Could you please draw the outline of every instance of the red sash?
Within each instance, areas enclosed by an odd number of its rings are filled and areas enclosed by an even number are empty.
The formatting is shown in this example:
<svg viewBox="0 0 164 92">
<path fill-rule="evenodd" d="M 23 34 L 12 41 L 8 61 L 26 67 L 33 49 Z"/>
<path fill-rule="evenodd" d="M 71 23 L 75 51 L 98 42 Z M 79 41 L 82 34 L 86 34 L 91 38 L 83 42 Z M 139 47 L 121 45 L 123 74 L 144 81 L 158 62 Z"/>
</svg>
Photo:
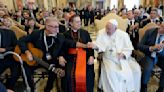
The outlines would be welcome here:
<svg viewBox="0 0 164 92">
<path fill-rule="evenodd" d="M 69 54 L 77 54 L 76 62 L 75 77 L 76 83 L 75 88 L 76 86 L 76 92 L 86 92 L 86 51 L 81 48 L 71 48 L 68 50 Z"/>
</svg>

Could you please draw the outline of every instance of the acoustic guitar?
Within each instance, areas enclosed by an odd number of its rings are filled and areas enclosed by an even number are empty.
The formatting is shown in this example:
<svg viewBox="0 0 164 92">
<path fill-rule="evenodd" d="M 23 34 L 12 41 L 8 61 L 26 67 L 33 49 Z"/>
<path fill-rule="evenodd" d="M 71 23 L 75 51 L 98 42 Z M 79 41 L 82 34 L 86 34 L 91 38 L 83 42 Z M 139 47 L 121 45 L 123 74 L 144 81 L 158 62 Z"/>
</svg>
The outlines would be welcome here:
<svg viewBox="0 0 164 92">
<path fill-rule="evenodd" d="M 32 53 L 33 57 L 33 61 L 29 61 L 26 55 L 27 54 L 21 53 L 21 51 L 18 45 L 16 46 L 14 52 L 15 52 L 20 55 L 20 56 L 24 62 L 25 62 L 30 66 L 36 66 L 38 64 L 48 69 L 53 71 L 55 73 L 60 77 L 64 77 L 65 75 L 65 71 L 60 68 L 55 68 L 55 67 L 50 65 L 41 59 L 43 57 L 43 53 L 40 49 L 36 48 L 35 49 L 32 43 L 28 43 L 27 46 L 29 51 Z M 14 54 L 13 58 L 14 56 L 15 61 L 20 62 L 18 58 L 18 56 L 17 58 Z"/>
</svg>

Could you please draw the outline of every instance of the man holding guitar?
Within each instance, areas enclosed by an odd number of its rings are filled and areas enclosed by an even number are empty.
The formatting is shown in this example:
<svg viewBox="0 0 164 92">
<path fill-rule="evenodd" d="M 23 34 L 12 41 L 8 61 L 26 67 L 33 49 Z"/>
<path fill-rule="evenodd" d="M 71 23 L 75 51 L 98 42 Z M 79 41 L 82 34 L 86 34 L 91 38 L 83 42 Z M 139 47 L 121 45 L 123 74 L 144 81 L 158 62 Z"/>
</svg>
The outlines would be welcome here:
<svg viewBox="0 0 164 92">
<path fill-rule="evenodd" d="M 60 67 L 58 60 L 59 59 L 64 61 L 63 58 L 58 58 L 64 55 L 64 53 L 62 49 L 62 46 L 75 47 L 81 47 L 85 48 L 88 47 L 84 44 L 77 42 L 72 41 L 70 40 L 66 40 L 64 36 L 63 35 L 58 33 L 59 31 L 59 24 L 57 19 L 53 17 L 47 17 L 46 20 L 45 29 L 43 30 L 34 31 L 29 35 L 19 40 L 19 46 L 21 50 L 21 52 L 25 53 L 25 54 L 30 62 L 31 61 L 35 59 L 34 55 L 30 50 L 28 45 L 27 47 L 27 43 L 31 43 L 33 44 L 35 48 L 40 49 L 43 53 L 42 61 L 43 60 L 47 62 L 47 63 L 51 65 L 55 65 L 55 67 Z M 57 76 L 52 70 L 49 70 L 48 73 L 48 79 L 47 84 L 45 88 L 44 92 L 50 92 L 50 91 L 53 87 L 53 83 Z M 28 65 L 26 69 L 27 79 L 31 88 L 31 92 L 34 92 L 34 88 L 32 76 L 33 68 L 34 67 L 30 68 L 29 67 Z M 40 53 L 39 53 L 37 54 L 42 54 Z M 52 69 L 54 69 L 53 67 Z"/>
</svg>

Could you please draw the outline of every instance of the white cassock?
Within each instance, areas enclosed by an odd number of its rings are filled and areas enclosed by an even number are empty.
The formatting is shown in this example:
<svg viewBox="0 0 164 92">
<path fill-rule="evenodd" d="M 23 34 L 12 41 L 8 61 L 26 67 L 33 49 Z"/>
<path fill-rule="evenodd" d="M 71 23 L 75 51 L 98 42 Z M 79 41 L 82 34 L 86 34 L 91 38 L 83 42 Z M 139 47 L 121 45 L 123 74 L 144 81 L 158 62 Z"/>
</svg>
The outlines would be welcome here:
<svg viewBox="0 0 164 92">
<path fill-rule="evenodd" d="M 103 52 L 103 61 L 101 65 L 101 73 L 99 83 L 99 88 L 103 89 L 104 92 L 140 92 L 140 88 L 141 70 L 139 65 L 135 60 L 135 59 L 131 57 L 131 55 L 133 48 L 132 44 L 129 37 L 127 33 L 121 30 L 117 29 L 115 33 L 110 36 L 106 33 L 105 29 L 102 29 L 99 33 L 97 37 L 97 40 L 93 43 L 98 47 L 98 51 L 101 52 Z M 118 60 L 117 54 L 119 53 L 123 53 L 125 55 L 126 59 L 122 59 Z"/>
</svg>

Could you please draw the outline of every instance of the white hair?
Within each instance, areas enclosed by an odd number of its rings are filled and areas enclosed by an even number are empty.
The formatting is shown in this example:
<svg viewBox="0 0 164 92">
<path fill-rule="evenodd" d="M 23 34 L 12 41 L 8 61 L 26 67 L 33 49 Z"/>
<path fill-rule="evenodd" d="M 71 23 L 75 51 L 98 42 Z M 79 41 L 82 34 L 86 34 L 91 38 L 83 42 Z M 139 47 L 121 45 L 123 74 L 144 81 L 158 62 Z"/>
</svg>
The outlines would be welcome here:
<svg viewBox="0 0 164 92">
<path fill-rule="evenodd" d="M 135 9 L 134 12 L 140 13 L 142 12 L 138 9 Z"/>
<path fill-rule="evenodd" d="M 111 19 L 107 22 L 112 24 L 117 28 L 118 27 L 118 23 L 116 19 Z"/>
</svg>

